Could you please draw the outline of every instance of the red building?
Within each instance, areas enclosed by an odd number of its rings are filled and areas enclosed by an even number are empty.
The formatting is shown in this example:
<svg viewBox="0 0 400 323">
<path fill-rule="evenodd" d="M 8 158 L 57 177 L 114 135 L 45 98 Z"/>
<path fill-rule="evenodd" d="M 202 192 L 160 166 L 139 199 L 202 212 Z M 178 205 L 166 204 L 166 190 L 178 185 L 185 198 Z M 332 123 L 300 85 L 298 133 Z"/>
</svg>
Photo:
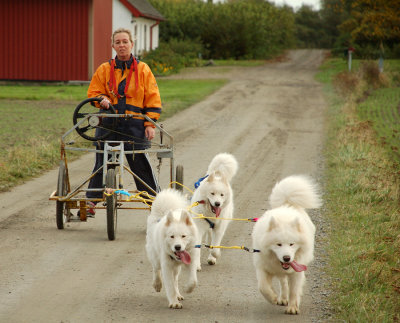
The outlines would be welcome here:
<svg viewBox="0 0 400 323">
<path fill-rule="evenodd" d="M 156 25 L 165 19 L 145 0 L 27 0 L 0 0 L 0 59 L 1 63 L 0 72 L 0 80 L 64 81 L 79 80 L 89 80 L 97 66 L 111 57 L 111 38 L 113 27 L 118 26 L 118 22 L 113 21 L 113 10 L 116 2 L 124 8 L 130 16 L 146 19 Z M 130 21 L 125 23 L 120 26 L 129 25 Z"/>
</svg>

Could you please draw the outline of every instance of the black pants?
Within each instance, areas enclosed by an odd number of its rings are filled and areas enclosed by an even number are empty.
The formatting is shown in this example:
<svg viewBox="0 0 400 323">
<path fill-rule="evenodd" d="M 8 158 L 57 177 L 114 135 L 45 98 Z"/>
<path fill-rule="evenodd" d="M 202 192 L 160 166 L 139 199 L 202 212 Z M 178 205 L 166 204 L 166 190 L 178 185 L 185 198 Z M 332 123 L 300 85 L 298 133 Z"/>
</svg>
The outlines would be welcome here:
<svg viewBox="0 0 400 323">
<path fill-rule="evenodd" d="M 131 170 L 134 173 L 139 177 L 156 192 L 159 192 L 159 187 L 151 166 L 146 154 L 135 154 L 135 155 L 127 154 L 125 156 Z M 96 188 L 103 188 L 103 171 L 99 171 L 90 181 L 88 187 L 89 189 Z M 103 166 L 103 153 L 96 153 L 96 159 L 94 168 L 93 173 Z M 149 194 L 154 195 L 154 193 L 138 180 L 134 178 L 136 186 L 139 191 L 147 191 Z M 86 196 L 89 198 L 102 198 L 104 194 L 100 191 L 87 191 Z"/>
</svg>

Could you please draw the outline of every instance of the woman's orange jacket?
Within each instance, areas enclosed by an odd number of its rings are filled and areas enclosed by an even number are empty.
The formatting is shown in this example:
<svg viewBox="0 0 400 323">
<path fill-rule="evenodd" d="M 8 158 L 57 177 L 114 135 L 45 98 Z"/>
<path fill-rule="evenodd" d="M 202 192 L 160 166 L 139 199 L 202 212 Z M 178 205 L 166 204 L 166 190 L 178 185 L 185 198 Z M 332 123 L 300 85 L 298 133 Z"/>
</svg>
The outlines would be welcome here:
<svg viewBox="0 0 400 323">
<path fill-rule="evenodd" d="M 138 115 L 143 114 L 156 121 L 160 118 L 162 105 L 159 90 L 154 76 L 149 67 L 146 63 L 137 61 L 137 72 L 133 71 L 125 96 L 124 91 L 130 69 L 133 60 L 131 56 L 131 61 L 125 62 L 116 60 L 116 65 L 114 69 L 115 82 L 118 89 L 118 93 L 122 96 L 119 98 L 113 94 L 110 88 L 111 65 L 112 61 L 107 62 L 100 65 L 94 74 L 88 89 L 88 97 L 107 97 L 111 102 L 114 107 L 118 110 L 117 113 Z M 144 120 L 144 127 L 149 126 L 155 127 L 152 123 Z M 145 120 L 139 116 L 133 119 Z M 135 84 L 139 85 L 137 90 Z M 97 102 L 95 106 L 100 107 Z M 135 77 L 138 78 L 136 83 Z"/>
</svg>

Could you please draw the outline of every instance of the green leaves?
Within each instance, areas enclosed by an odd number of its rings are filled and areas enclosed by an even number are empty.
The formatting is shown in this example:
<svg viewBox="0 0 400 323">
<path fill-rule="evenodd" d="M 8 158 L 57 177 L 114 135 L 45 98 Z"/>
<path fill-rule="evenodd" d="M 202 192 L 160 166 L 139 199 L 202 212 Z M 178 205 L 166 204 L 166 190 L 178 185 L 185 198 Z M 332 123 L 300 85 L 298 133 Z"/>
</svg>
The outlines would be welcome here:
<svg viewBox="0 0 400 323">
<path fill-rule="evenodd" d="M 247 59 L 268 58 L 291 46 L 294 42 L 293 36 L 294 28 L 294 19 L 293 12 L 288 8 L 278 8 L 266 1 L 249 0 L 245 1 L 239 0 L 215 4 L 192 0 L 151 0 L 152 5 L 158 9 L 168 20 L 160 24 L 160 36 L 163 41 L 168 42 L 172 39 L 199 40 L 207 51 L 202 54 L 203 58 L 224 59 L 228 58 Z"/>
</svg>

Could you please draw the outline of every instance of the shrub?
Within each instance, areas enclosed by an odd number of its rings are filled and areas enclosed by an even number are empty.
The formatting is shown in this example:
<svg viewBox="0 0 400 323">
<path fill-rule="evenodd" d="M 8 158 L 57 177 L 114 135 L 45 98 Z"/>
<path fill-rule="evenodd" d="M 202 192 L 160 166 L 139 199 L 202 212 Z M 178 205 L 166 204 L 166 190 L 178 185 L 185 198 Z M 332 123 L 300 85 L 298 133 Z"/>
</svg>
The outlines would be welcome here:
<svg viewBox="0 0 400 323">
<path fill-rule="evenodd" d="M 388 86 L 388 82 L 384 74 L 380 73 L 379 67 L 377 63 L 373 61 L 363 61 L 360 66 L 360 68 L 361 78 L 365 80 L 368 85 L 369 86 L 375 89 L 382 87 Z"/>
<path fill-rule="evenodd" d="M 207 52 L 199 41 L 189 40 L 183 40 L 171 39 L 168 43 L 164 42 L 161 42 L 159 47 L 153 51 L 144 53 L 142 58 L 150 67 L 155 75 L 169 75 L 173 73 L 177 73 L 183 67 L 196 66 L 200 66 L 202 62 L 201 58 L 203 54 Z"/>
<path fill-rule="evenodd" d="M 335 76 L 333 80 L 333 84 L 335 88 L 338 93 L 344 97 L 348 97 L 357 90 L 360 80 L 358 76 L 354 73 L 353 73 L 345 71 L 339 73 Z"/>
<path fill-rule="evenodd" d="M 153 51 L 147 52 L 143 54 L 142 60 L 148 64 L 152 71 L 156 75 L 168 75 L 174 73 L 176 73 L 184 66 L 182 57 L 174 52 L 167 43 L 160 43 L 159 47 Z"/>
</svg>

